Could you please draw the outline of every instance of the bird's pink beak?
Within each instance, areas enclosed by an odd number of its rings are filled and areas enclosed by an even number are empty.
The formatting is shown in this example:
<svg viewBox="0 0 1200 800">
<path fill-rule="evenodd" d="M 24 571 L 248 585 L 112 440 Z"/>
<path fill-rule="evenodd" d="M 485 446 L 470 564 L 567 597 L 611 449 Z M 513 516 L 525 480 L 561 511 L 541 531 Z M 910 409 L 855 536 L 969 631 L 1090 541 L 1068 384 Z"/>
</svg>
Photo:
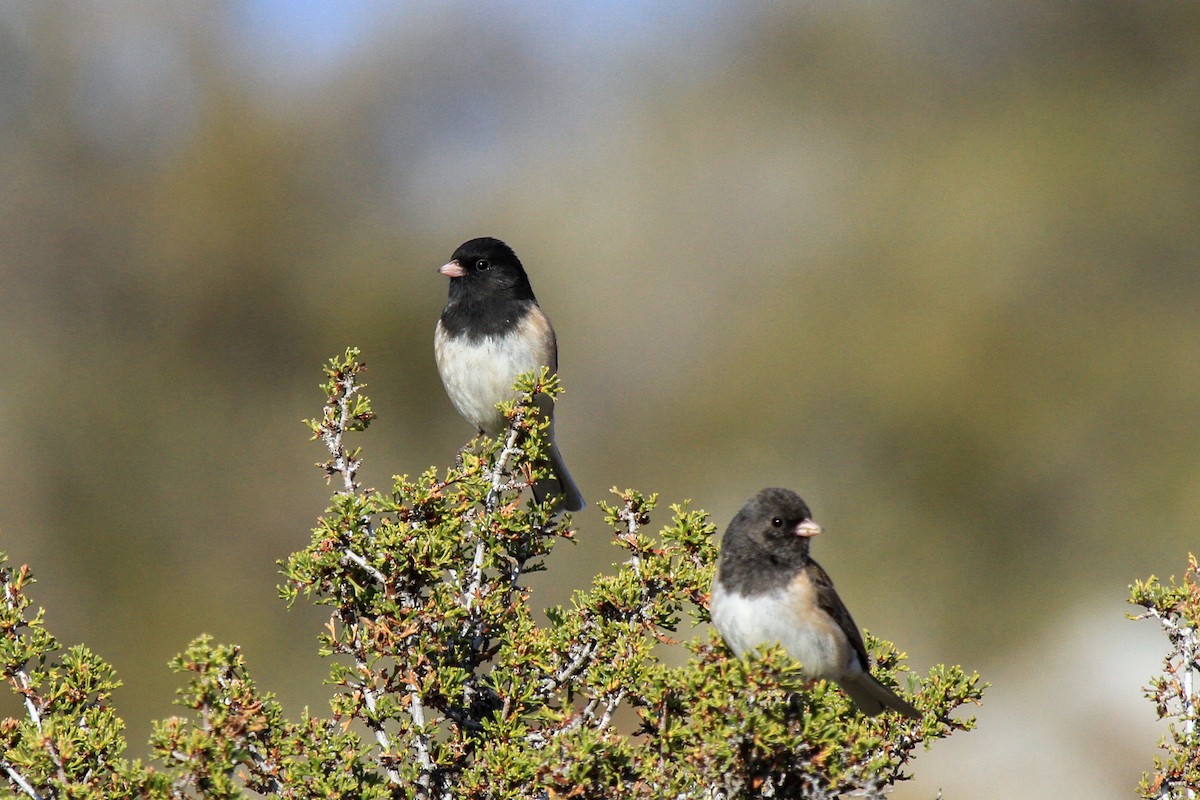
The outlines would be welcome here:
<svg viewBox="0 0 1200 800">
<path fill-rule="evenodd" d="M 794 534 L 799 537 L 808 538 L 818 535 L 824 530 L 820 525 L 810 519 L 807 519 L 798 524 L 794 530 Z"/>
<path fill-rule="evenodd" d="M 465 276 L 465 271 L 458 261 L 451 261 L 439 267 L 438 272 L 450 278 L 459 278 Z"/>
</svg>

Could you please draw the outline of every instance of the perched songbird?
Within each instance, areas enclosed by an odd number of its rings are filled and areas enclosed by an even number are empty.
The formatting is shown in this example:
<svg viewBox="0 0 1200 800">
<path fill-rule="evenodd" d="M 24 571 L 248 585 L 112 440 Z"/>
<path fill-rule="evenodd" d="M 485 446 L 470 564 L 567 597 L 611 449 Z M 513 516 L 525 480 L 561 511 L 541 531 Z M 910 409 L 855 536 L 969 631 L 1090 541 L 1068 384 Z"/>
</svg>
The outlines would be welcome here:
<svg viewBox="0 0 1200 800">
<path fill-rule="evenodd" d="M 915 719 L 921 712 L 872 677 L 863 638 L 825 571 L 809 555 L 810 538 L 822 532 L 802 499 L 789 489 L 766 488 L 750 499 L 732 520 L 724 536 L 710 603 L 712 621 L 730 648 L 739 655 L 764 643 L 777 642 L 802 665 L 807 678 L 835 680 L 864 714 L 873 716 L 888 708 Z"/>
<path fill-rule="evenodd" d="M 514 398 L 513 385 L 518 374 L 538 371 L 543 366 L 557 372 L 557 344 L 551 323 L 539 306 L 521 262 L 510 247 L 496 238 L 471 239 L 460 246 L 438 272 L 450 278 L 448 301 L 437 324 L 435 335 L 435 355 L 442 382 L 455 409 L 481 433 L 496 436 L 507 424 L 496 404 Z M 533 488 L 538 502 L 553 501 L 568 511 L 580 511 L 585 503 L 565 466 L 554 439 L 552 401 L 539 394 L 539 409 L 552 418 L 549 433 L 549 458 L 552 477 L 538 482 Z"/>
</svg>

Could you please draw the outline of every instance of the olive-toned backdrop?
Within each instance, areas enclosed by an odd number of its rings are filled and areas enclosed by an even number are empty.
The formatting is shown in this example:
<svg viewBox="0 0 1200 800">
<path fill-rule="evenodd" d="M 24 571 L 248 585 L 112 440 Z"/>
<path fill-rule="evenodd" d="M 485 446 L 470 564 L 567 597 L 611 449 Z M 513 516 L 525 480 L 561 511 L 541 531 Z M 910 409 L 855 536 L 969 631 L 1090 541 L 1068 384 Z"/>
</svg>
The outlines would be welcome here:
<svg viewBox="0 0 1200 800">
<path fill-rule="evenodd" d="M 722 528 L 747 496 L 767 484 L 800 490 L 827 531 L 814 548 L 861 624 L 907 650 L 915 667 L 960 662 L 992 682 L 978 730 L 921 755 L 897 798 L 1129 797 L 1160 732 L 1140 691 L 1166 648 L 1153 626 L 1124 621 L 1126 585 L 1137 577 L 1181 573 L 1200 535 L 1200 7 L 1190 3 L 576 4 L 245 3 L 12 3 L 0 12 L 0 546 L 41 576 L 35 595 L 62 641 L 85 641 L 113 663 L 127 684 L 116 699 L 142 752 L 152 719 L 169 715 L 176 685 L 165 662 L 202 631 L 243 646 L 254 676 L 295 714 L 306 702 L 324 713 L 326 667 L 314 653 L 321 613 L 276 600 L 277 560 L 302 545 L 328 494 L 300 418 L 317 414 L 322 360 L 352 344 L 362 347 L 379 419 L 363 439 L 369 484 L 448 462 L 470 433 L 441 392 L 430 342 L 447 287 L 435 270 L 465 238 L 495 234 L 516 247 L 559 334 L 563 383 L 558 440 L 589 500 L 628 485 L 707 508 Z M 594 505 L 579 517 L 579 545 L 557 549 L 536 585 L 536 603 L 560 602 L 616 557 Z"/>
</svg>

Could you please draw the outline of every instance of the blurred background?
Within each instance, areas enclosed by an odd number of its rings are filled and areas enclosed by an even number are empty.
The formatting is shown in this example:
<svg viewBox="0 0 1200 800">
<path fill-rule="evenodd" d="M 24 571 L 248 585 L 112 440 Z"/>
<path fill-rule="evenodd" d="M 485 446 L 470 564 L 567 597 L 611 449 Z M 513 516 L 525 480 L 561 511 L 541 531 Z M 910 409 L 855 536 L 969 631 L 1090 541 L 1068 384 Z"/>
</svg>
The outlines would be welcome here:
<svg viewBox="0 0 1200 800">
<path fill-rule="evenodd" d="M 1200 6 L 1188 3 L 529 3 L 237 2 L 178 4 L 131 2 L 12 2 L 0 10 L 0 547 L 35 569 L 50 628 L 64 643 L 85 642 L 114 664 L 127 685 L 116 698 L 137 755 L 182 682 L 165 664 L 200 632 L 243 645 L 254 678 L 296 717 L 306 703 L 325 714 L 327 665 L 314 652 L 323 613 L 276 600 L 277 560 L 304 545 L 329 496 L 301 419 L 319 414 L 322 363 L 351 344 L 362 348 L 379 420 L 363 438 L 368 486 L 449 462 L 472 431 L 453 411 L 437 379 L 430 341 L 447 283 L 435 270 L 464 239 L 495 234 L 517 249 L 558 332 L 565 393 L 558 414 L 559 442 L 592 507 L 578 518 L 579 545 L 556 549 L 533 602 L 555 604 L 618 558 L 596 505 L 613 485 L 660 492 L 664 504 L 690 498 L 722 528 L 745 499 L 766 484 L 798 489 L 827 530 L 816 550 L 861 625 L 906 649 L 915 669 L 958 662 L 991 682 L 978 729 L 922 752 L 896 798 L 1130 797 L 1162 731 L 1141 691 L 1167 648 L 1154 623 L 1125 621 L 1127 584 L 1141 577 L 1183 573 L 1200 516 Z"/>
</svg>

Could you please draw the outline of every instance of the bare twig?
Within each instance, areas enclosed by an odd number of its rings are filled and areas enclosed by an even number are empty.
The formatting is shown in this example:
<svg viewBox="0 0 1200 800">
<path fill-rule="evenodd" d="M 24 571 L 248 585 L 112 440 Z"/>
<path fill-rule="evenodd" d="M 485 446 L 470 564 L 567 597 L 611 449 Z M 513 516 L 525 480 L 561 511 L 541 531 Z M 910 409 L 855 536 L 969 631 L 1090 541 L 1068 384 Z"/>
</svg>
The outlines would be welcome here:
<svg viewBox="0 0 1200 800">
<path fill-rule="evenodd" d="M 618 536 L 627 540 L 632 545 L 641 526 L 641 516 L 632 507 L 628 501 L 617 516 L 626 523 L 626 530 Z M 637 552 L 631 548 L 631 556 L 627 563 L 631 566 L 635 574 L 641 576 L 641 559 Z"/>
<path fill-rule="evenodd" d="M 343 487 L 339 494 L 352 494 L 361 488 L 357 480 L 357 471 L 363 461 L 345 448 L 344 438 L 354 417 L 351 399 L 362 390 L 354 373 L 342 373 L 335 379 L 340 390 L 336 396 L 336 407 L 326 404 L 324 417 L 318 429 L 319 437 L 332 457 L 324 466 L 328 476 L 341 475 Z M 368 563 L 364 557 L 347 546 L 343 555 L 343 563 L 349 562 L 359 567 L 381 586 L 387 585 L 384 575 Z M 368 535 L 371 531 L 371 519 L 365 515 L 357 522 Z"/>
<path fill-rule="evenodd" d="M 278 764 L 271 764 L 256 744 L 247 737 L 242 743 L 251 759 L 259 769 L 259 773 L 267 780 L 269 791 L 273 795 L 281 792 L 284 788 L 274 773 L 278 771 Z M 226 691 L 226 697 L 232 694 L 233 686 L 229 678 L 229 673 L 225 672 L 217 676 L 217 684 Z"/>
<path fill-rule="evenodd" d="M 10 764 L 2 761 L 4 770 L 12 783 L 13 783 L 32 800 L 43 800 L 42 795 L 35 790 L 24 777 Z"/>
<path fill-rule="evenodd" d="M 486 552 L 485 542 L 478 534 L 478 521 L 473 515 L 467 533 L 477 538 L 471 566 L 463 586 L 460 603 L 469 614 L 463 624 L 463 634 L 472 640 L 471 629 L 478 624 L 476 610 L 476 599 L 483 586 L 484 574 L 483 568 Z M 509 434 L 504 447 L 491 471 L 491 486 L 484 505 L 489 512 L 494 509 L 504 487 L 503 479 L 508 467 L 509 462 L 518 449 L 516 443 L 520 434 L 519 426 L 515 424 L 509 430 Z M 456 574 L 452 571 L 452 577 L 457 578 Z"/>
<path fill-rule="evenodd" d="M 386 577 L 378 570 L 367 562 L 363 557 L 347 547 L 343 552 L 342 563 L 349 562 L 357 566 L 364 571 L 381 586 L 386 586 Z"/>
<path fill-rule="evenodd" d="M 503 480 L 508 468 L 509 463 L 518 450 L 516 445 L 521 433 L 520 424 L 521 418 L 517 417 L 510 426 L 505 445 L 497 459 L 491 472 L 491 487 L 485 502 L 485 506 L 489 511 L 493 510 L 499 498 L 504 485 Z"/>
<path fill-rule="evenodd" d="M 1146 612 L 1137 616 L 1136 620 L 1151 617 L 1157 619 L 1175 649 L 1169 660 L 1178 661 L 1178 666 L 1172 672 L 1182 671 L 1178 692 L 1181 709 L 1179 715 L 1185 722 L 1185 730 L 1188 736 L 1192 736 L 1196 731 L 1197 722 L 1200 712 L 1195 703 L 1195 673 L 1200 670 L 1200 633 L 1196 628 L 1182 623 L 1172 616 L 1162 614 L 1157 608 L 1147 607 Z"/>
<path fill-rule="evenodd" d="M 320 429 L 320 437 L 332 457 L 326 468 L 330 474 L 340 474 L 343 479 L 343 493 L 353 493 L 359 488 L 356 475 L 361 463 L 361 459 L 347 451 L 343 443 L 343 437 L 354 417 L 350 401 L 361 389 L 354 374 L 343 373 L 336 381 L 341 390 L 337 397 L 336 419 L 329 406 L 326 406 L 326 414 Z"/>
<path fill-rule="evenodd" d="M 609 695 L 605 702 L 605 709 L 602 715 L 597 721 L 595 726 L 598 730 L 606 728 L 610 723 L 613 714 L 624 698 L 626 690 L 622 688 L 614 694 Z"/>
<path fill-rule="evenodd" d="M 381 722 L 377 718 L 378 692 L 374 673 L 368 665 L 365 656 L 365 649 L 361 637 L 359 619 L 349 610 L 343 608 L 337 613 L 343 624 L 351 633 L 351 652 L 357 670 L 362 679 L 355 687 L 361 692 L 365 703 L 370 714 L 365 720 L 383 753 L 393 752 L 391 739 Z M 400 774 L 393 768 L 385 766 L 385 771 L 391 783 L 398 786 L 401 782 Z"/>
<path fill-rule="evenodd" d="M 434 766 L 430 753 L 430 742 L 428 733 L 424 729 L 425 723 L 424 706 L 421 694 L 417 686 L 410 683 L 408 687 L 409 693 L 409 712 L 414 726 L 417 730 L 413 738 L 413 743 L 421 769 L 418 779 L 418 788 L 417 797 L 422 798 L 431 797 Z"/>
<path fill-rule="evenodd" d="M 568 680 L 576 675 L 595 653 L 597 645 L 595 641 L 583 643 L 577 643 L 571 647 L 574 653 L 571 661 L 561 666 L 553 675 L 543 679 L 538 687 L 541 695 L 545 698 L 550 696 Z"/>
<path fill-rule="evenodd" d="M 1141 796 L 1170 800 L 1186 797 L 1195 799 L 1200 782 L 1200 759 L 1196 745 L 1200 715 L 1200 705 L 1197 701 L 1196 682 L 1200 667 L 1200 603 L 1200 567 L 1194 554 L 1189 554 L 1189 568 L 1178 585 L 1173 577 L 1167 586 L 1152 576 L 1148 582 L 1137 581 L 1132 588 L 1131 602 L 1142 607 L 1144 612 L 1131 619 L 1156 618 L 1171 644 L 1163 664 L 1163 675 L 1154 678 L 1145 690 L 1146 696 L 1156 704 L 1159 717 L 1182 721 L 1182 726 L 1170 725 L 1169 736 L 1160 741 L 1160 747 L 1169 754 L 1163 759 L 1155 758 L 1155 773 L 1144 775 L 1140 788 Z"/>
<path fill-rule="evenodd" d="M 15 670 L 9 680 L 17 691 L 23 698 L 27 713 L 39 734 L 39 738 L 56 769 L 59 777 L 65 784 L 68 780 L 61 757 L 54 743 L 53 737 L 44 735 L 41 712 L 41 699 L 37 694 L 27 671 L 22 666 Z M 4 570 L 4 594 L 6 603 L 10 609 L 23 617 L 23 607 L 17 598 L 21 595 L 21 586 L 12 584 L 10 571 Z M 21 582 L 27 575 L 29 570 L 24 565 L 21 569 Z"/>
<path fill-rule="evenodd" d="M 464 589 L 461 599 L 462 606 L 469 612 L 475 612 L 475 599 L 482 587 L 484 558 L 486 550 L 484 541 L 480 538 L 477 542 L 471 566 L 469 583 Z M 474 614 L 469 615 L 473 618 Z"/>
</svg>

